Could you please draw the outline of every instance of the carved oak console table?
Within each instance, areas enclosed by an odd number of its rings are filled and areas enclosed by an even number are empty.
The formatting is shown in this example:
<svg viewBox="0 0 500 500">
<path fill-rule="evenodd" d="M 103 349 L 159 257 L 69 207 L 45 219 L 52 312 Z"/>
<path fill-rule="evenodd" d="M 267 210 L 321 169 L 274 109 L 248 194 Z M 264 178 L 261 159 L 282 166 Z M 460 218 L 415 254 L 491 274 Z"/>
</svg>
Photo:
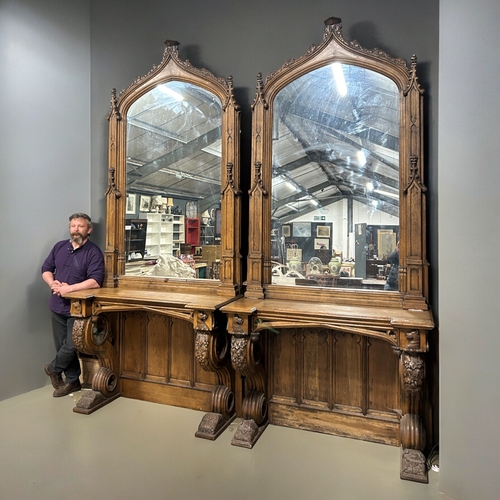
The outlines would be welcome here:
<svg viewBox="0 0 500 500">
<path fill-rule="evenodd" d="M 228 316 L 228 329 L 232 338 L 231 356 L 234 368 L 246 379 L 243 415 L 248 447 L 253 445 L 267 423 L 361 439 L 401 447 L 401 478 L 427 482 L 427 473 L 423 451 L 426 441 L 422 397 L 425 391 L 425 354 L 427 350 L 427 334 L 434 327 L 430 311 L 404 310 L 399 307 L 359 306 L 273 299 L 260 300 L 243 298 L 221 308 Z"/>
<path fill-rule="evenodd" d="M 121 395 L 128 397 L 210 412 L 202 419 L 196 436 L 214 440 L 235 417 L 234 374 L 229 362 L 229 345 L 225 317 L 217 310 L 228 301 L 214 294 L 208 295 L 140 290 L 103 289 L 95 290 L 94 296 L 78 292 L 70 294 L 72 315 L 77 318 L 73 332 L 75 344 L 80 352 L 97 357 L 100 366 L 92 379 L 92 391 L 86 392 L 74 408 L 75 412 L 89 414 Z"/>
</svg>

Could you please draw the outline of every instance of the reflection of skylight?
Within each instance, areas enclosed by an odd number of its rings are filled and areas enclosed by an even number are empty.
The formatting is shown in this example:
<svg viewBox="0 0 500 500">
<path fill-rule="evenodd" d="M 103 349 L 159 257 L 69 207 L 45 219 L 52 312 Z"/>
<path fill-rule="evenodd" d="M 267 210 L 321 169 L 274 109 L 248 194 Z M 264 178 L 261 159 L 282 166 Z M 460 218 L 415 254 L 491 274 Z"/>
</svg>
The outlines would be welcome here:
<svg viewBox="0 0 500 500">
<path fill-rule="evenodd" d="M 162 84 L 157 86 L 158 90 L 170 96 L 179 101 L 183 101 L 184 97 L 182 95 L 168 87 L 167 84 Z"/>
<path fill-rule="evenodd" d="M 202 148 L 202 152 L 203 151 L 212 155 L 220 158 L 222 156 L 221 151 L 221 147 L 220 142 L 217 148 L 217 146 L 210 145 Z"/>
<path fill-rule="evenodd" d="M 347 94 L 347 88 L 343 71 L 341 63 L 336 62 L 331 65 L 337 88 L 339 95 L 343 97 Z"/>
</svg>

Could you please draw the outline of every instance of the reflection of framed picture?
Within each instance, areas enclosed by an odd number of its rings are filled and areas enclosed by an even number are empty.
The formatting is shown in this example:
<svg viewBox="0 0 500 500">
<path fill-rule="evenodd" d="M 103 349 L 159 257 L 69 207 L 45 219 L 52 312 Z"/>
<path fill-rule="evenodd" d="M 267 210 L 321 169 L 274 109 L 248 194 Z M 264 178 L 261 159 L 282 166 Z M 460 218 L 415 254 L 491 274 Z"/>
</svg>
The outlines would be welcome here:
<svg viewBox="0 0 500 500">
<path fill-rule="evenodd" d="M 311 223 L 309 222 L 294 222 L 293 225 L 293 237 L 311 237 Z"/>
<path fill-rule="evenodd" d="M 126 203 L 126 214 L 135 214 L 136 212 L 136 194 L 127 194 Z"/>
<path fill-rule="evenodd" d="M 350 266 L 342 266 L 341 265 L 340 270 L 341 275 L 343 275 L 347 277 L 351 277 L 352 269 L 352 267 Z"/>
<path fill-rule="evenodd" d="M 140 211 L 143 212 L 149 212 L 151 207 L 151 197 L 149 196 L 140 195 Z"/>
<path fill-rule="evenodd" d="M 331 235 L 330 226 L 319 226 L 319 224 L 316 228 L 316 236 L 319 238 L 330 238 Z"/>
<path fill-rule="evenodd" d="M 392 252 L 396 246 L 396 233 L 391 230 L 384 230 L 378 229 L 378 256 L 379 260 L 387 260 L 387 258 Z"/>
<path fill-rule="evenodd" d="M 282 236 L 285 237 L 290 237 L 291 234 L 290 229 L 290 225 L 283 225 L 281 229 L 282 229 Z"/>
<path fill-rule="evenodd" d="M 297 260 L 302 261 L 302 249 L 294 248 L 287 248 L 286 251 L 286 258 L 287 262 L 288 262 L 292 260 Z"/>
<path fill-rule="evenodd" d="M 314 241 L 314 249 L 317 250 L 325 249 L 328 250 L 330 249 L 330 240 L 327 238 L 315 238 Z"/>
</svg>

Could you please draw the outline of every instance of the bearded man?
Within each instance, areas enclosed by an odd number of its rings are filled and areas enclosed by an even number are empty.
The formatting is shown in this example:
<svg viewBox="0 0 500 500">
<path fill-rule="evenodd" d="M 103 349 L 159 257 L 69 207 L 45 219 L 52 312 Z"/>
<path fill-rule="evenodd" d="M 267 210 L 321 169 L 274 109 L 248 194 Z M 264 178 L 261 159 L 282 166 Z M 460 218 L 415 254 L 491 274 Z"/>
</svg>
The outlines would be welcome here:
<svg viewBox="0 0 500 500">
<path fill-rule="evenodd" d="M 104 279 L 104 256 L 100 249 L 89 238 L 93 227 L 90 217 L 83 213 L 75 213 L 69 217 L 69 227 L 70 239 L 57 242 L 42 265 L 42 277 L 52 291 L 49 306 L 52 316 L 52 326 L 54 342 L 57 353 L 53 361 L 44 367 L 45 373 L 50 377 L 54 390 L 53 397 L 60 397 L 81 390 L 80 376 L 81 371 L 76 349 L 73 342 L 72 331 L 75 318 L 70 316 L 70 301 L 62 296 L 70 292 L 101 287 Z"/>
</svg>

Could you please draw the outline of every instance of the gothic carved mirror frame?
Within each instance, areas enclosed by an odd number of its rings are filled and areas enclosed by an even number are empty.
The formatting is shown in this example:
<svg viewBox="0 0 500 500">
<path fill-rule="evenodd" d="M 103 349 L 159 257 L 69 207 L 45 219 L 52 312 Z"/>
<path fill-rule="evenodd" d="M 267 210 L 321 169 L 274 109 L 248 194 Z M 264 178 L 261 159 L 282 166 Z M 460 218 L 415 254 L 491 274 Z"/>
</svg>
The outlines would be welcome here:
<svg viewBox="0 0 500 500">
<path fill-rule="evenodd" d="M 240 141 L 240 109 L 234 98 L 232 78 L 225 79 L 216 77 L 208 70 L 195 68 L 187 61 L 179 60 L 178 42 L 167 40 L 161 64 L 153 67 L 149 73 L 137 79 L 117 96 L 113 88 L 109 116 L 109 143 L 108 186 L 106 193 L 107 212 L 106 221 L 106 244 L 105 248 L 106 270 L 105 286 L 161 290 L 179 291 L 188 290 L 192 293 L 216 293 L 223 296 L 234 296 L 239 293 L 241 285 L 241 266 L 240 247 L 241 241 L 239 223 L 241 216 L 240 169 L 239 147 Z M 125 246 L 125 233 L 127 174 L 127 112 L 137 100 L 159 85 L 170 82 L 182 82 L 196 86 L 213 95 L 220 101 L 222 110 L 221 142 L 220 205 L 220 252 L 219 279 L 194 280 L 187 278 L 165 278 L 125 275 L 125 266 L 127 258 Z"/>
<path fill-rule="evenodd" d="M 355 41 L 347 42 L 342 35 L 340 18 L 329 18 L 326 22 L 322 43 L 309 49 L 303 56 L 289 61 L 264 81 L 259 74 L 256 97 L 253 104 L 252 165 L 252 175 L 250 191 L 250 214 L 248 268 L 246 296 L 250 298 L 284 298 L 311 301 L 340 300 L 359 304 L 388 305 L 410 309 L 427 309 L 428 265 L 426 258 L 426 188 L 424 184 L 423 137 L 423 91 L 418 82 L 416 72 L 416 59 L 414 55 L 409 68 L 405 60 L 391 57 L 379 49 L 366 50 Z M 400 243 L 399 282 L 398 291 L 325 288 L 272 284 L 271 225 L 273 166 L 273 115 L 276 95 L 287 85 L 305 74 L 335 62 L 352 65 L 368 69 L 386 76 L 396 84 L 399 94 L 399 229 Z"/>
</svg>

